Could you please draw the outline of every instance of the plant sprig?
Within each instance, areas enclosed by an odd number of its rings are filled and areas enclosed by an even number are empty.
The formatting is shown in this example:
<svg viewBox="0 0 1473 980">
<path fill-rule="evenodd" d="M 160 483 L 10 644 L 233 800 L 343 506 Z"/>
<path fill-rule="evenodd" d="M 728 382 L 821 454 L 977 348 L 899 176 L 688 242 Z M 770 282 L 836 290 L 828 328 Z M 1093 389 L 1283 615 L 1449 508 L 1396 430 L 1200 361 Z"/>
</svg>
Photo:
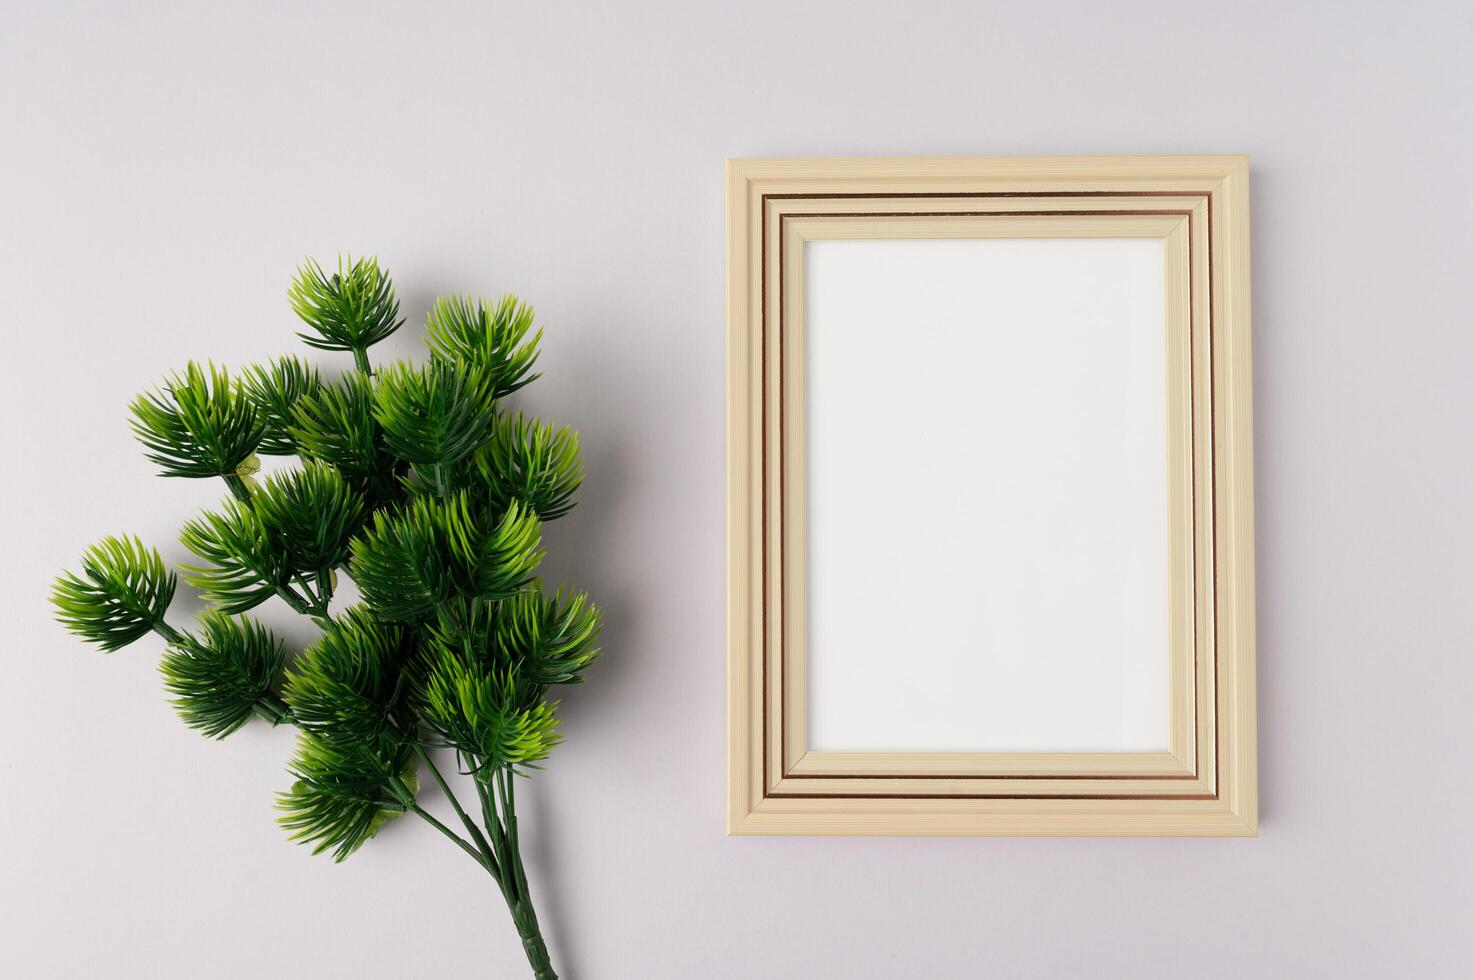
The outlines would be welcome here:
<svg viewBox="0 0 1473 980">
<path fill-rule="evenodd" d="M 374 258 L 340 259 L 337 272 L 329 274 L 316 261 L 309 259 L 300 268 L 288 294 L 293 309 L 310 330 L 297 334 L 307 345 L 321 350 L 351 352 L 360 370 L 367 370 L 366 350 L 399 330 L 405 321 L 399 316 L 399 305 L 391 279 Z"/>
<path fill-rule="evenodd" d="M 211 738 L 226 738 L 254 717 L 299 729 L 291 785 L 277 800 L 288 836 L 343 861 L 395 817 L 411 812 L 445 836 L 497 881 L 537 978 L 555 978 L 530 896 L 519 846 L 514 782 L 548 757 L 561 738 L 551 687 L 580 681 L 597 656 L 601 616 L 585 592 L 543 589 L 540 578 L 542 523 L 568 514 L 583 476 L 576 433 L 504 409 L 500 401 L 532 381 L 540 337 L 531 308 L 516 299 L 441 298 L 428 313 L 426 364 L 394 362 L 372 373 L 366 352 L 404 324 L 390 275 L 371 259 L 340 260 L 334 274 L 308 259 L 288 292 L 309 347 L 353 354 L 354 370 L 331 382 L 300 358 L 286 356 L 239 372 L 193 362 L 132 403 L 132 429 L 163 476 L 223 478 L 231 496 L 185 524 L 180 540 L 198 557 L 183 572 L 210 604 L 194 631 L 174 629 L 165 619 L 178 582 L 157 551 L 133 537 L 108 537 L 83 554 L 79 571 L 61 574 L 51 593 L 57 617 L 67 629 L 108 652 L 157 632 L 168 645 L 160 665 L 165 687 L 185 724 Z M 316 623 L 322 636 L 295 657 L 267 628 L 241 614 L 275 598 Z M 448 747 L 475 789 L 479 821 L 463 808 L 432 752 Z M 429 772 L 456 814 L 448 825 L 418 802 L 420 772 Z M 257 482 L 257 454 L 295 456 L 297 465 Z M 352 576 L 363 601 L 335 613 L 332 607 L 340 576 Z"/>
</svg>

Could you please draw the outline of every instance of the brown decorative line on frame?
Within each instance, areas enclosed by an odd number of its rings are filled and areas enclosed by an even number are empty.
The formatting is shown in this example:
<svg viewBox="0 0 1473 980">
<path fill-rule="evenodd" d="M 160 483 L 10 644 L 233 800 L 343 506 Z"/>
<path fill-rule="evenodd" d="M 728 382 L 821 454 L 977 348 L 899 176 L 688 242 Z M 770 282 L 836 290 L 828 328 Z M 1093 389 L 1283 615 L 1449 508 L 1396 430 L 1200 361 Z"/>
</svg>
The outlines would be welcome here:
<svg viewBox="0 0 1473 980">
<path fill-rule="evenodd" d="M 1219 799 L 1217 794 L 1189 794 L 1185 795 L 1155 794 L 1110 795 L 1102 794 L 969 794 L 916 793 L 904 794 L 882 793 L 817 793 L 772 792 L 764 794 L 764 799 L 832 799 L 836 800 L 855 799 L 938 800 L 1088 800 L 1117 801 L 1164 800 L 1211 801 Z"/>
<path fill-rule="evenodd" d="M 769 316 L 768 291 L 768 200 L 1156 197 L 1205 200 L 1207 205 L 1207 329 L 1209 433 L 1215 435 L 1215 332 L 1211 330 L 1213 290 L 1212 267 L 1212 194 L 1199 191 L 1094 191 L 765 194 L 760 197 L 761 296 L 760 301 L 762 533 L 762 635 L 759 673 L 762 696 L 762 798 L 784 799 L 1218 800 L 1220 794 L 1214 777 L 1212 793 L 1195 795 L 1151 794 L 1055 794 L 795 793 L 770 790 L 770 719 L 768 671 L 770 647 L 769 583 L 771 525 L 768 472 L 769 446 L 768 384 Z M 1085 209 L 964 212 L 829 212 L 779 215 L 778 256 L 778 432 L 779 528 L 786 528 L 786 475 L 785 238 L 781 227 L 790 217 L 821 218 L 1154 215 L 1178 215 L 1187 218 L 1189 364 L 1195 364 L 1198 321 L 1195 298 L 1193 214 L 1190 210 Z M 1182 775 L 1111 774 L 945 774 L 803 773 L 802 779 L 1086 780 L 1157 781 L 1195 780 L 1201 775 L 1200 698 L 1201 647 L 1197 640 L 1197 474 L 1196 387 L 1189 379 L 1192 490 L 1193 696 L 1194 772 Z M 1222 627 L 1217 621 L 1217 574 L 1212 575 L 1214 626 L 1212 661 L 1214 720 L 1220 713 L 1220 686 L 1217 682 L 1217 648 Z M 787 585 L 785 579 L 779 601 L 778 677 L 786 677 Z M 1220 724 L 1213 723 L 1213 771 L 1220 760 Z M 1209 486 L 1215 486 L 1215 455 L 1208 445 Z M 789 770 L 785 744 L 777 745 L 781 767 Z M 1217 525 L 1217 494 L 1211 496 L 1213 528 Z M 778 707 L 784 732 L 787 724 L 785 702 Z M 1215 531 L 1211 559 L 1215 562 Z M 780 532 L 779 550 L 785 535 Z"/>
<path fill-rule="evenodd" d="M 1217 680 L 1217 655 L 1223 627 L 1218 612 L 1216 563 L 1217 559 L 1218 497 L 1216 477 L 1216 457 L 1215 444 L 1217 435 L 1216 402 L 1216 331 L 1212 329 L 1213 317 L 1212 304 L 1216 294 L 1213 276 L 1212 250 L 1213 236 L 1213 199 L 1209 194 L 1206 201 L 1208 254 L 1207 269 L 1207 319 L 1208 397 L 1209 429 L 1212 439 L 1208 453 L 1209 484 L 1212 488 L 1211 501 L 1212 513 L 1211 532 L 1213 572 L 1213 688 L 1214 710 L 1213 715 L 1214 793 L 1218 792 L 1216 774 L 1221 752 L 1221 690 Z M 1196 511 L 1194 506 L 1193 519 L 1195 523 Z"/>
<path fill-rule="evenodd" d="M 762 195 L 763 205 L 769 200 L 889 199 L 942 198 L 1079 198 L 1102 197 L 1170 197 L 1186 199 L 1199 199 L 1210 198 L 1210 193 L 1199 191 L 1131 191 L 1117 190 L 1095 191 L 1050 191 L 942 192 L 894 192 L 773 193 Z"/>
</svg>

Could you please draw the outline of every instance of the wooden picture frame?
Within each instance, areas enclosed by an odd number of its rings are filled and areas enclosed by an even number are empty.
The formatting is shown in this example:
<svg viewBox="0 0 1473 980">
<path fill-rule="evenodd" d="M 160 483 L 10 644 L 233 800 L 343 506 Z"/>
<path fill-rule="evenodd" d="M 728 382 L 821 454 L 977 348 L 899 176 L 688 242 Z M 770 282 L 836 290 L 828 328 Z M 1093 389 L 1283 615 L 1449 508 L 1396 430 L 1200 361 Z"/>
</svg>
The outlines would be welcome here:
<svg viewBox="0 0 1473 980">
<path fill-rule="evenodd" d="M 1257 823 L 1254 686 L 1254 609 L 1247 159 L 1243 156 L 772 159 L 728 161 L 728 832 L 735 834 L 1254 835 Z M 805 257 L 814 241 L 962 241 L 975 239 L 1075 241 L 1145 239 L 1160 244 L 1164 361 L 1163 586 L 1165 590 L 1163 744 L 1155 751 L 813 751 L 809 738 L 806 380 L 816 366 L 805 362 Z M 1063 588 L 1056 599 L 1066 610 L 1074 598 Z"/>
</svg>

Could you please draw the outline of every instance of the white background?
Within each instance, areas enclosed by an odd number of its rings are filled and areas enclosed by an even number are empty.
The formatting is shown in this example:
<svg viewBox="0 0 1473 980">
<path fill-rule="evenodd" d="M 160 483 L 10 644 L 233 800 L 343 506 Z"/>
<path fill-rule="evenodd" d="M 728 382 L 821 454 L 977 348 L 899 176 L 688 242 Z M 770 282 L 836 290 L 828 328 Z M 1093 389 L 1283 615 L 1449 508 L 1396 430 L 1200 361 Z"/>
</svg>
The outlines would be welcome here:
<svg viewBox="0 0 1473 980">
<path fill-rule="evenodd" d="M 808 498 L 808 747 L 817 751 L 1138 752 L 1168 750 L 1168 700 L 1164 249 L 1161 239 L 814 240 L 805 246 Z"/>
<path fill-rule="evenodd" d="M 271 808 L 291 738 L 256 726 L 218 745 L 186 731 L 165 706 L 149 642 L 107 657 L 83 648 L 48 620 L 48 580 L 101 534 L 133 529 L 178 559 L 177 527 L 220 490 L 154 476 L 128 435 L 123 407 L 136 392 L 191 356 L 241 364 L 294 346 L 284 288 L 301 256 L 376 251 L 393 270 L 414 322 L 439 291 L 522 292 L 547 326 L 544 371 L 525 403 L 583 431 L 589 472 L 580 507 L 550 534 L 551 570 L 594 590 L 608 612 L 607 657 L 563 702 L 568 739 L 523 794 L 533 888 L 562 974 L 575 980 L 1025 978 L 1451 977 L 1465 972 L 1469 879 L 1473 552 L 1473 334 L 1470 324 L 1473 18 L 1466 3 L 973 2 L 666 4 L 78 3 L 6 3 L 0 23 L 0 222 L 3 679 L 0 696 L 0 974 L 30 978 L 521 977 L 524 965 L 500 898 L 470 863 L 430 830 L 401 821 L 340 867 L 283 842 Z M 723 158 L 730 155 L 1242 152 L 1252 156 L 1262 835 L 1255 840 L 731 839 L 724 837 Z M 416 350 L 412 326 L 391 348 Z"/>
</svg>

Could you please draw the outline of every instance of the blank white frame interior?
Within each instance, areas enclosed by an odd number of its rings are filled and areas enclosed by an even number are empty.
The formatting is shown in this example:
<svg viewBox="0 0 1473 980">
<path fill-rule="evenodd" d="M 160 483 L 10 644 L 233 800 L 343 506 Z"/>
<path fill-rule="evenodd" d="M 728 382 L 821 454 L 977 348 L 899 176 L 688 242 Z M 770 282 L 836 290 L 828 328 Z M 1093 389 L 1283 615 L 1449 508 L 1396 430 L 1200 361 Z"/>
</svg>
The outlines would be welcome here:
<svg viewBox="0 0 1473 980">
<path fill-rule="evenodd" d="M 1166 507 L 1165 264 L 1161 239 L 1144 238 L 833 239 L 807 242 L 804 273 L 807 416 L 807 744 L 815 752 L 1166 752 L 1169 738 Z"/>
</svg>

